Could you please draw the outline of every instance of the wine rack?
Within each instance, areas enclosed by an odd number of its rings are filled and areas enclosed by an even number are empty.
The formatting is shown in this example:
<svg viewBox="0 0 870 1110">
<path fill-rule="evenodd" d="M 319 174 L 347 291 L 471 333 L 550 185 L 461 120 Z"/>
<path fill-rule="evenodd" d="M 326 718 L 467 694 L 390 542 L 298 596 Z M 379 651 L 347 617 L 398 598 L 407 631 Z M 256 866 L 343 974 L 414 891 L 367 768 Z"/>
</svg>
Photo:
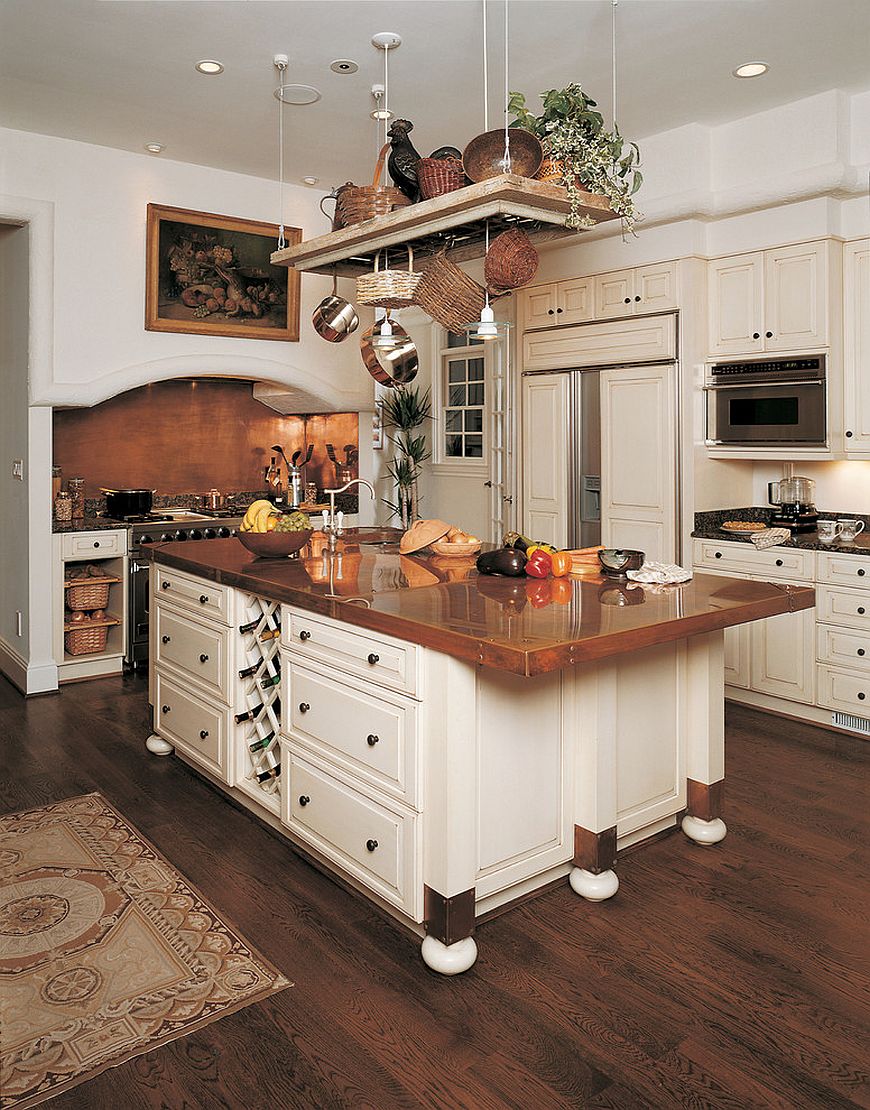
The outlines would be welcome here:
<svg viewBox="0 0 870 1110">
<path fill-rule="evenodd" d="M 280 626 L 280 605 L 254 595 L 239 593 L 240 604 L 237 614 L 237 662 L 235 712 L 236 786 L 274 813 L 280 814 L 281 752 L 279 741 L 281 684 L 279 651 L 280 637 L 276 633 Z"/>
</svg>

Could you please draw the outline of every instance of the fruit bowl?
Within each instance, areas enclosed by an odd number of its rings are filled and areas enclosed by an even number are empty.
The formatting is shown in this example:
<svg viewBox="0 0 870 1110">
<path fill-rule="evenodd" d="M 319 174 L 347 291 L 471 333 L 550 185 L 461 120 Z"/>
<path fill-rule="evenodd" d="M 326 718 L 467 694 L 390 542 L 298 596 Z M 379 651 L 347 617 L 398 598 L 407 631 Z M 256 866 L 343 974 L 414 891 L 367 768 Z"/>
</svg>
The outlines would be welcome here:
<svg viewBox="0 0 870 1110">
<path fill-rule="evenodd" d="M 639 550 L 623 549 L 609 549 L 605 548 L 598 551 L 598 558 L 604 574 L 616 577 L 624 577 L 627 571 L 640 569 L 644 562 L 645 553 Z"/>
<path fill-rule="evenodd" d="M 430 549 L 439 556 L 453 557 L 458 556 L 468 557 L 477 554 L 481 549 L 482 545 L 482 541 L 478 540 L 471 542 L 449 542 L 445 539 L 441 539 L 430 544 Z"/>
<path fill-rule="evenodd" d="M 255 555 L 265 558 L 282 558 L 298 553 L 308 542 L 313 533 L 313 528 L 298 531 L 286 532 L 275 531 L 262 533 L 248 532 L 238 533 L 237 538 L 244 547 Z"/>
</svg>

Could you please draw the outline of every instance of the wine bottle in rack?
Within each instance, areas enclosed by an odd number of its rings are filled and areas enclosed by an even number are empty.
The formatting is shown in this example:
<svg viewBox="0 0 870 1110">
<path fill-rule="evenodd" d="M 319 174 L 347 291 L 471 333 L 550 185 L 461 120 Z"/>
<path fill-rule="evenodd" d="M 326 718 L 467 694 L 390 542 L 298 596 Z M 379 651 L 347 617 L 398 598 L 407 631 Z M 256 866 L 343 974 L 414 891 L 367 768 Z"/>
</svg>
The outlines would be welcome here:
<svg viewBox="0 0 870 1110">
<path fill-rule="evenodd" d="M 274 770 L 267 770 L 256 774 L 256 778 L 259 783 L 265 783 L 271 780 L 279 778 L 281 773 L 281 768 L 279 764 Z"/>
<path fill-rule="evenodd" d="M 253 708 L 235 715 L 235 721 L 239 724 L 249 720 L 254 720 L 264 708 L 264 704 L 262 702 Z"/>
<path fill-rule="evenodd" d="M 281 678 L 280 674 L 278 674 L 265 678 L 260 681 L 260 685 L 262 689 L 267 689 L 279 685 Z"/>
<path fill-rule="evenodd" d="M 260 658 L 253 664 L 245 668 L 239 670 L 239 677 L 244 678 L 254 674 L 259 668 L 263 664 L 264 660 L 261 655 Z"/>
<path fill-rule="evenodd" d="M 266 641 L 280 637 L 281 632 L 280 625 L 278 625 L 273 629 L 266 629 L 259 637 L 260 641 Z"/>
<path fill-rule="evenodd" d="M 239 633 L 244 634 L 254 631 L 259 623 L 261 619 L 259 615 L 257 618 L 243 625 L 239 626 Z"/>
<path fill-rule="evenodd" d="M 256 752 L 265 749 L 275 737 L 275 732 L 273 731 L 249 744 L 250 752 Z"/>
</svg>

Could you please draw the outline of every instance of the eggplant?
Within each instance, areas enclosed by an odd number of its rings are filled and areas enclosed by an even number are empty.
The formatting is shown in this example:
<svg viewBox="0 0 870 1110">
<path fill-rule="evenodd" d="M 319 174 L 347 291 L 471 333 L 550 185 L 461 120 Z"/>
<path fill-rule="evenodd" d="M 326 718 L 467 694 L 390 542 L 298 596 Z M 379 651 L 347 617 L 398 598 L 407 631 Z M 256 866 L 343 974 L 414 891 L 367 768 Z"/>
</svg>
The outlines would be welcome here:
<svg viewBox="0 0 870 1110">
<path fill-rule="evenodd" d="M 523 576 L 526 562 L 526 555 L 521 551 L 514 548 L 503 548 L 482 552 L 478 557 L 476 563 L 477 570 L 480 574 L 513 577 Z"/>
</svg>

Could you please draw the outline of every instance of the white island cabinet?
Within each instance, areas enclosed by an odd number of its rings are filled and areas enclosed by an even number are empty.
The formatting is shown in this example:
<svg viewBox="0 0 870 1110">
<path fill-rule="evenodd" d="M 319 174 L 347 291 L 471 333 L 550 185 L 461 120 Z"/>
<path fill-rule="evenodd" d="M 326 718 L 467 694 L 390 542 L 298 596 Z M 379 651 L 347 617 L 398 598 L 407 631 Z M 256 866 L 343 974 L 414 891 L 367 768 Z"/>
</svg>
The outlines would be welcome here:
<svg viewBox="0 0 870 1110">
<path fill-rule="evenodd" d="M 620 587 L 604 582 L 563 582 L 558 604 L 526 608 L 524 583 L 478 578 L 472 569 L 463 580 L 376 592 L 372 575 L 384 580 L 384 561 L 407 574 L 434 564 L 345 548 L 329 584 L 315 584 L 323 559 L 299 560 L 259 570 L 233 540 L 215 541 L 197 554 L 173 544 L 154 552 L 154 732 L 148 746 L 157 752 L 173 750 L 289 837 L 303 851 L 420 935 L 425 964 L 444 975 L 466 971 L 476 960 L 475 920 L 563 876 L 581 896 L 596 902 L 617 893 L 616 851 L 677 824 L 698 843 L 714 843 L 726 835 L 721 817 L 723 772 L 723 627 L 812 603 L 810 590 L 784 596 L 764 583 L 739 584 L 736 594 L 711 577 L 667 594 L 649 592 L 648 609 L 612 607 L 602 593 Z M 326 593 L 353 566 L 353 599 Z"/>
</svg>

